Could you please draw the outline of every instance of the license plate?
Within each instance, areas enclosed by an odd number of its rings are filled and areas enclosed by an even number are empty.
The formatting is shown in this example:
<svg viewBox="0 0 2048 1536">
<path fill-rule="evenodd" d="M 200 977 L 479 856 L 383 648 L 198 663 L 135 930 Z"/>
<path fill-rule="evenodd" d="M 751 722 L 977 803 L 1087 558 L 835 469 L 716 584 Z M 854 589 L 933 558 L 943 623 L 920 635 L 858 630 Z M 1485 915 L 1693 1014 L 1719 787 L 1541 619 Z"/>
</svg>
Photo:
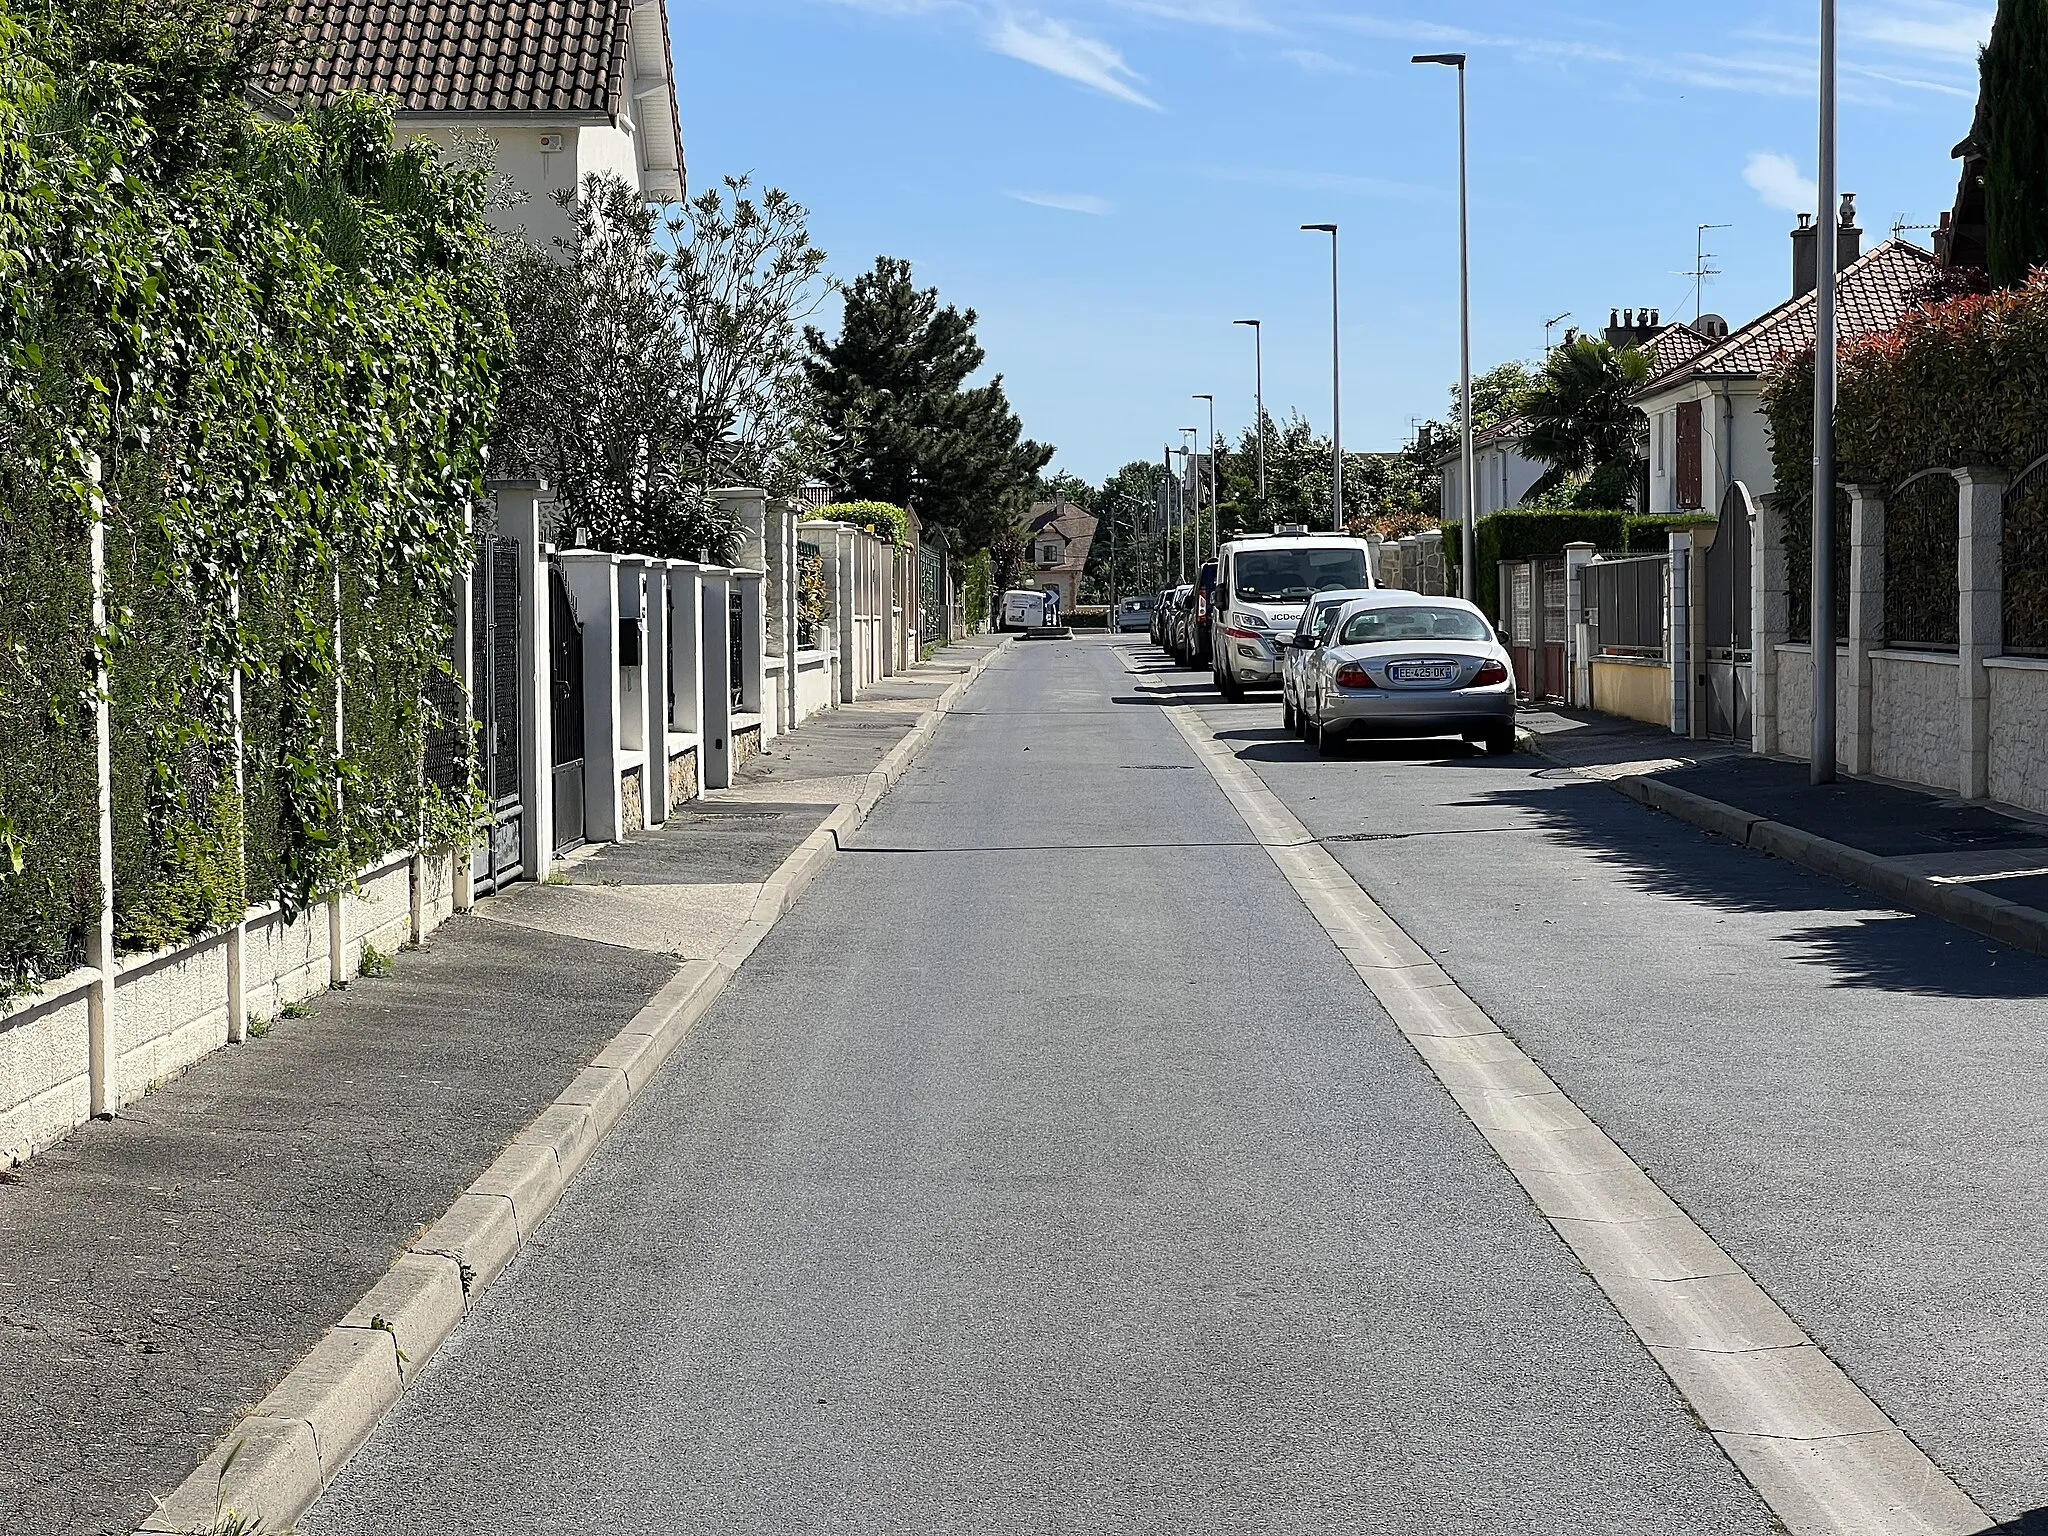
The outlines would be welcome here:
<svg viewBox="0 0 2048 1536">
<path fill-rule="evenodd" d="M 1389 678 L 1395 682 L 1408 683 L 1438 683 L 1451 681 L 1458 676 L 1460 669 L 1456 663 L 1408 663 L 1404 664 L 1391 664 L 1387 669 Z"/>
</svg>

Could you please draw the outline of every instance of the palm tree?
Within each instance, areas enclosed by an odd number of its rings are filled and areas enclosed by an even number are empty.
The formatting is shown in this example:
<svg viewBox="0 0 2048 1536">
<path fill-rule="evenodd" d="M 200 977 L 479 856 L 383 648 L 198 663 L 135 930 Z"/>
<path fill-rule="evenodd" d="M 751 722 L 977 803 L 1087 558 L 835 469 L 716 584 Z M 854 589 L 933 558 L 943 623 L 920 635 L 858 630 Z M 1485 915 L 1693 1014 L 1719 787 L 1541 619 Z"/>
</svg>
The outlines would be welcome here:
<svg viewBox="0 0 2048 1536">
<path fill-rule="evenodd" d="M 1617 348 L 1601 338 L 1578 337 L 1552 350 L 1536 383 L 1520 400 L 1520 413 L 1529 423 L 1519 442 L 1524 455 L 1550 466 L 1524 499 L 1533 502 L 1568 481 L 1584 482 L 1573 500 L 1588 505 L 1589 494 L 1603 506 L 1619 505 L 1634 483 L 1645 419 L 1631 401 L 1632 393 L 1648 380 L 1652 364 L 1647 354 L 1633 347 Z"/>
</svg>

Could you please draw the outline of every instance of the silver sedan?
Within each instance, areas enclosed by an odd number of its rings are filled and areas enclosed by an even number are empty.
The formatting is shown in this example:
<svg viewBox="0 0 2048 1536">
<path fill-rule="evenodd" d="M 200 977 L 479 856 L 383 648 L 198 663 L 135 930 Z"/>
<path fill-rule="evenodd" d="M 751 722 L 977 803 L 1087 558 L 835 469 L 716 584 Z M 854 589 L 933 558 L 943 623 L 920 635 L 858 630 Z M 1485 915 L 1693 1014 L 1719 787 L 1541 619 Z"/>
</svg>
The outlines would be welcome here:
<svg viewBox="0 0 2048 1536">
<path fill-rule="evenodd" d="M 1284 726 L 1293 733 L 1300 729 L 1300 705 L 1304 679 L 1313 663 L 1315 652 L 1326 640 L 1341 610 L 1352 601 L 1372 596 L 1372 589 L 1349 589 L 1318 593 L 1305 604 L 1294 631 L 1280 639 L 1280 673 L 1282 685 Z"/>
<path fill-rule="evenodd" d="M 1512 751 L 1515 743 L 1515 697 L 1511 661 L 1492 626 L 1474 605 L 1456 598 L 1384 590 L 1346 605 L 1327 643 L 1317 650 L 1304 672 L 1300 718 L 1304 737 L 1315 742 L 1323 755 L 1333 755 L 1348 736 L 1415 738 L 1456 735 L 1498 754 Z"/>
</svg>

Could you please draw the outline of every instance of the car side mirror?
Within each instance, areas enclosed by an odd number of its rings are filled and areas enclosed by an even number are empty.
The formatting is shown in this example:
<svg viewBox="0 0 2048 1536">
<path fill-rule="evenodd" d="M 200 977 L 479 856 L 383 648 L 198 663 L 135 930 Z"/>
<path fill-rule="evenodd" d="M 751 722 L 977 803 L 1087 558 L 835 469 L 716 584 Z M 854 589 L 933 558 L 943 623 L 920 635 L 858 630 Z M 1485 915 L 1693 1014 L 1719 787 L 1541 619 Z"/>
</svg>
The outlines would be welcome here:
<svg viewBox="0 0 2048 1536">
<path fill-rule="evenodd" d="M 1504 626 L 1496 624 L 1493 628 L 1499 643 L 1504 646 L 1511 646 L 1513 642 L 1509 630 Z"/>
</svg>

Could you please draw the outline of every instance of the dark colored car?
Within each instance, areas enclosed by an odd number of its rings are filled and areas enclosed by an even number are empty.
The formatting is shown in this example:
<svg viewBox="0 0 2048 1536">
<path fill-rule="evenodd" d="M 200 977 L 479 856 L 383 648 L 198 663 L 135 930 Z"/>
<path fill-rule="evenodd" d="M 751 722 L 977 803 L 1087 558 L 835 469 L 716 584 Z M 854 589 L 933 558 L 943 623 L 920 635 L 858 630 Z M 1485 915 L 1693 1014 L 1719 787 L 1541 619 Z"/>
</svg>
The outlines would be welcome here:
<svg viewBox="0 0 2048 1536">
<path fill-rule="evenodd" d="M 1121 600 L 1114 625 L 1119 634 L 1148 629 L 1152 625 L 1154 617 L 1154 599 L 1146 595 Z"/>
<path fill-rule="evenodd" d="M 1213 660 L 1212 631 L 1214 590 L 1218 572 L 1218 563 L 1212 560 L 1203 564 L 1193 588 L 1189 647 L 1185 662 L 1193 668 L 1210 668 Z"/>
</svg>

